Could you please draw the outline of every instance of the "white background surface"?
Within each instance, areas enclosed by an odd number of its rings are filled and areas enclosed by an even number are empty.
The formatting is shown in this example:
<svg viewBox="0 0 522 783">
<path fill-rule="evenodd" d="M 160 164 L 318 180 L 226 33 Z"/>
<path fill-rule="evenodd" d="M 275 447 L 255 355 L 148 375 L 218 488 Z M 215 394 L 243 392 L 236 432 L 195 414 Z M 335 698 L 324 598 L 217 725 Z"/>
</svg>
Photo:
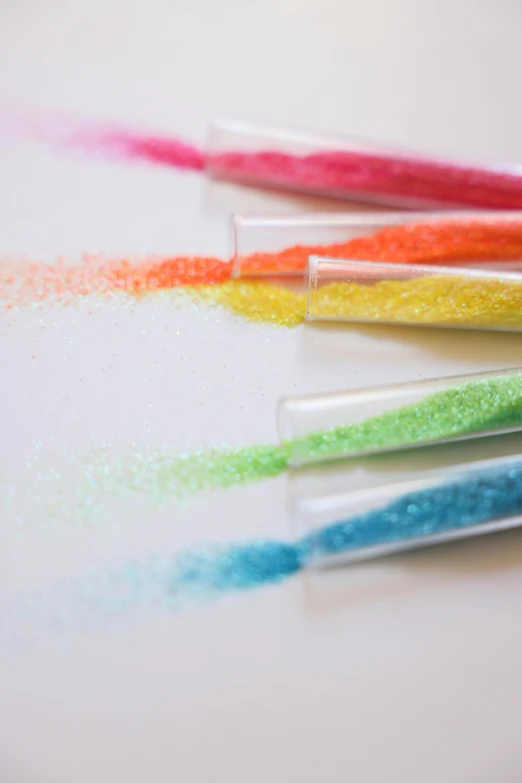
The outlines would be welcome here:
<svg viewBox="0 0 522 783">
<path fill-rule="evenodd" d="M 309 591 L 303 579 L 177 614 L 130 618 L 105 631 L 79 633 L 43 650 L 0 650 L 0 780 L 4 783 L 200 783 L 356 781 L 416 783 L 505 783 L 522 779 L 522 701 L 520 608 L 522 597 L 522 532 L 366 565 Z M 513 0 L 413 0 L 224 2 L 0 0 L 0 98 L 7 103 L 58 109 L 181 135 L 203 143 L 208 119 L 218 116 L 359 134 L 417 147 L 496 160 L 522 160 L 520 74 L 522 8 Z M 302 328 L 284 332 L 244 323 L 215 310 L 173 310 L 152 302 L 134 308 L 109 306 L 90 314 L 65 308 L 0 318 L 0 465 L 23 490 L 27 457 L 37 441 L 79 451 L 99 441 L 167 443 L 180 450 L 210 444 L 275 441 L 275 406 L 279 396 L 510 366 L 521 362 L 520 336 L 389 329 Z M 6 256 L 52 259 L 59 253 L 71 258 L 86 250 L 117 254 L 227 252 L 227 213 L 232 209 L 302 210 L 311 201 L 205 185 L 202 177 L 160 168 L 62 156 L 25 142 L 0 148 L 0 248 Z M 191 542 L 288 535 L 285 478 L 215 494 L 154 513 L 144 505 L 113 509 L 95 526 L 61 524 L 53 534 L 28 528 L 15 540 L 9 515 L 1 521 L 0 586 L 2 597 L 118 559 L 175 551 Z"/>
</svg>

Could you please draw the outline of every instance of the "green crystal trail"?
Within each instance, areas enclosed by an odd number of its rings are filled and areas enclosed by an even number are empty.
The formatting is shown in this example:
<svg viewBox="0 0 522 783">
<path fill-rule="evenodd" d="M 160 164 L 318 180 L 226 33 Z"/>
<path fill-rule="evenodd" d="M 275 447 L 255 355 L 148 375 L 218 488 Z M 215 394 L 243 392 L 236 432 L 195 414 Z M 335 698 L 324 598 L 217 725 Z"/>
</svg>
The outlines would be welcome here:
<svg viewBox="0 0 522 783">
<path fill-rule="evenodd" d="M 428 396 L 420 402 L 403 406 L 364 420 L 358 424 L 336 427 L 329 430 L 315 432 L 287 443 L 291 449 L 318 459 L 424 443 L 492 430 L 522 426 L 522 374 L 471 381 Z"/>
<path fill-rule="evenodd" d="M 135 444 L 125 453 L 120 449 L 96 450 L 89 455 L 79 454 L 46 469 L 36 459 L 29 469 L 33 475 L 33 483 L 18 493 L 10 483 L 0 486 L 4 506 L 15 516 L 26 519 L 35 513 L 39 519 L 42 514 L 55 521 L 82 518 L 106 517 L 118 511 L 110 505 L 115 500 L 130 506 L 135 502 L 142 502 L 146 507 L 163 506 L 184 497 L 221 488 L 243 485 L 279 476 L 288 469 L 294 456 L 310 461 L 344 457 L 464 436 L 468 434 L 522 427 L 522 374 L 499 376 L 470 381 L 430 395 L 418 402 L 401 406 L 357 423 L 316 432 L 278 445 L 267 444 L 233 448 L 217 447 L 184 454 L 177 453 L 169 446 L 158 448 L 144 444 Z"/>
<path fill-rule="evenodd" d="M 277 476 L 289 468 L 291 455 L 298 453 L 312 459 L 333 458 L 378 450 L 431 442 L 476 433 L 522 426 L 522 374 L 471 381 L 428 396 L 419 402 L 402 406 L 352 425 L 340 426 L 327 430 L 315 432 L 300 438 L 283 442 L 280 446 L 264 445 L 233 449 L 219 449 L 166 459 L 155 469 L 158 491 L 189 493 L 242 484 Z"/>
</svg>

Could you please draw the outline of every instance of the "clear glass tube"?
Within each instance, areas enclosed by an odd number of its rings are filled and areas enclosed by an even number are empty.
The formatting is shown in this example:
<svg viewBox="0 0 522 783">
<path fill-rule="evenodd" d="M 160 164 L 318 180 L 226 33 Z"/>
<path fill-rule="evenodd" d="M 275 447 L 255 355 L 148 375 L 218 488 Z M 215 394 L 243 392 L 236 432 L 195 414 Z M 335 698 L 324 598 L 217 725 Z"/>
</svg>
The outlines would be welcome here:
<svg viewBox="0 0 522 783">
<path fill-rule="evenodd" d="M 444 159 L 439 157 L 392 149 L 374 142 L 360 141 L 340 136 L 299 132 L 277 128 L 265 128 L 233 121 L 216 121 L 211 126 L 207 159 L 207 172 L 214 178 L 265 187 L 283 189 L 361 202 L 412 209 L 463 207 L 501 209 L 522 209 L 522 176 L 513 168 Z"/>
<path fill-rule="evenodd" d="M 353 258 L 352 252 L 364 260 L 371 260 L 368 254 L 371 250 L 382 258 L 382 253 L 391 246 L 390 259 L 396 259 L 395 245 L 401 242 L 405 254 L 404 239 L 387 230 L 397 226 L 419 227 L 417 231 L 420 235 L 425 224 L 444 228 L 454 226 L 459 233 L 453 250 L 458 265 L 492 268 L 492 255 L 495 254 L 494 267 L 504 269 L 521 268 L 522 256 L 522 216 L 520 212 L 478 211 L 409 213 L 403 212 L 361 212 L 325 214 L 303 214 L 291 216 L 249 215 L 236 214 L 232 218 L 232 254 L 234 261 L 234 277 L 269 275 L 304 276 L 309 255 L 345 257 Z M 420 236 L 426 245 L 425 254 L 433 256 L 433 242 L 428 246 L 428 237 Z M 411 234 L 412 252 L 419 258 L 420 249 Z M 356 242 L 363 237 L 374 238 L 374 244 Z M 496 229 L 495 235 L 482 230 L 484 226 Z M 468 247 L 472 257 L 465 258 Z"/>
<path fill-rule="evenodd" d="M 390 451 L 522 430 L 522 367 L 507 370 L 465 375 L 364 389 L 286 398 L 280 401 L 277 415 L 279 437 L 288 447 L 291 467 L 296 467 L 372 453 Z"/>
<path fill-rule="evenodd" d="M 321 258 L 313 256 L 309 259 L 308 269 L 309 281 L 306 320 L 316 320 L 446 327 L 508 331 L 520 331 L 522 327 L 522 274 L 515 272 L 495 272 L 476 269 L 413 265 Z"/>
<path fill-rule="evenodd" d="M 354 490 L 308 495 L 293 510 L 297 514 L 306 566 L 313 568 L 321 568 L 339 565 L 512 528 L 522 524 L 522 459 L 520 455 L 443 467 L 418 473 L 414 478 Z"/>
</svg>

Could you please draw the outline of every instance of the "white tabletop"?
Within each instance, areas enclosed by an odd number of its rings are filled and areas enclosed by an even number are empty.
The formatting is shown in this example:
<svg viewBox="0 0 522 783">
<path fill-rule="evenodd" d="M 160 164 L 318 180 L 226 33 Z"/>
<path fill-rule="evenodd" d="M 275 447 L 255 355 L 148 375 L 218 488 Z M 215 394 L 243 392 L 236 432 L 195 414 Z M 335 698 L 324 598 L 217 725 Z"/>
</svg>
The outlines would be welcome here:
<svg viewBox="0 0 522 783">
<path fill-rule="evenodd" d="M 267 783 L 370 781 L 377 783 L 502 783 L 521 779 L 522 533 L 513 532 L 344 570 L 311 586 L 303 579 L 176 612 L 143 612 L 117 619 L 102 629 L 50 632 L 44 645 L 0 648 L 0 779 L 9 783 Z M 498 161 L 522 161 L 522 105 L 519 94 L 521 6 L 510 0 L 367 0 L 363 2 L 268 0 L 264 3 L 140 0 L 6 0 L 0 7 L 0 101 L 5 105 L 52 109 L 204 141 L 209 119 L 218 116 L 367 136 L 417 148 Z M 190 306 L 178 310 L 150 300 L 134 306 L 110 304 L 92 311 L 68 307 L 0 314 L 0 469 L 13 478 L 18 499 L 1 510 L 0 597 L 7 604 L 30 587 L 40 590 L 57 578 L 72 579 L 106 563 L 176 551 L 194 542 L 289 536 L 286 477 L 240 489 L 220 491 L 155 511 L 146 503 L 113 505 L 94 523 L 63 519 L 54 531 L 23 524 L 15 537 L 13 515 L 35 468 L 26 464 L 39 441 L 42 464 L 53 449 L 82 454 L 94 444 L 167 443 L 180 452 L 215 443 L 275 442 L 275 406 L 280 396 L 508 367 L 522 362 L 519 336 L 412 329 L 299 328 L 286 331 L 245 323 L 221 311 Z M 202 176 L 143 164 L 114 163 L 11 139 L 0 147 L 0 253 L 9 258 L 76 258 L 85 250 L 117 255 L 197 253 L 227 254 L 227 217 L 233 209 L 292 211 L 327 207 L 324 203 L 206 184 Z"/>
</svg>

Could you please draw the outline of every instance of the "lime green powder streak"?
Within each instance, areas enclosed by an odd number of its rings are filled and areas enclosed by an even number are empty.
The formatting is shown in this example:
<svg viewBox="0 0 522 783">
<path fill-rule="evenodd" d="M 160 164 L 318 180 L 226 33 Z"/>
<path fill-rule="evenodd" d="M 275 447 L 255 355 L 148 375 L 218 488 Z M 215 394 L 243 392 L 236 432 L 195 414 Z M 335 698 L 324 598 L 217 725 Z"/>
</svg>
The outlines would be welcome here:
<svg viewBox="0 0 522 783">
<path fill-rule="evenodd" d="M 366 419 L 359 424 L 337 427 L 327 431 L 312 433 L 291 443 L 292 449 L 311 458 L 320 459 L 424 443 L 493 430 L 500 430 L 522 426 L 522 376 L 517 375 L 472 381 L 431 395 L 417 403 L 402 406 L 371 418 Z"/>
<path fill-rule="evenodd" d="M 147 506 L 163 506 L 173 500 L 214 489 L 242 485 L 278 476 L 286 471 L 295 457 L 310 461 L 344 457 L 464 436 L 475 433 L 522 427 L 522 374 L 471 381 L 430 395 L 419 402 L 402 406 L 352 425 L 340 426 L 277 445 L 257 445 L 232 449 L 216 448 L 184 454 L 175 453 L 168 447 L 158 449 L 145 445 L 140 449 L 135 443 L 130 451 L 110 450 L 97 451 L 90 455 L 72 455 L 65 464 L 46 470 L 35 455 L 32 487 L 19 496 L 10 485 L 0 492 L 11 515 L 26 519 L 35 512 L 54 521 L 110 516 L 112 500 L 128 502 L 142 501 Z"/>
<path fill-rule="evenodd" d="M 163 466 L 161 483 L 164 489 L 177 487 L 183 492 L 193 493 L 198 491 L 243 484 L 280 475 L 289 467 L 292 454 L 314 460 L 349 456 L 357 454 L 443 440 L 491 430 L 501 430 L 522 426 L 522 376 L 517 375 L 469 382 L 429 396 L 420 402 L 403 406 L 364 420 L 358 424 L 337 427 L 283 443 L 279 446 L 264 445 L 228 450 L 216 449 L 166 461 Z"/>
</svg>

